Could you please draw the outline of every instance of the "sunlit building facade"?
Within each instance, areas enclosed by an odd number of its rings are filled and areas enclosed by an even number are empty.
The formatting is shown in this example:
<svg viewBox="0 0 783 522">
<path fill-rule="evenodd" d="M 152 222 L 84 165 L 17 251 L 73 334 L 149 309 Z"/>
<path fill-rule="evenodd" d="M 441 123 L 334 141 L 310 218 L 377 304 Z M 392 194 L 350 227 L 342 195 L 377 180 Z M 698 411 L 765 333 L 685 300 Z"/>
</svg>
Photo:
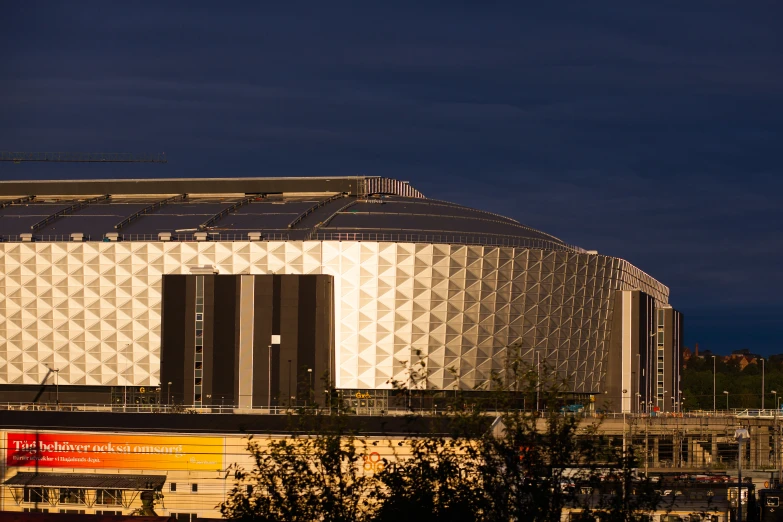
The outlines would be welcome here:
<svg viewBox="0 0 783 522">
<path fill-rule="evenodd" d="M 118 392 L 138 394 L 141 387 L 165 396 L 175 380 L 180 401 L 205 405 L 221 402 L 252 407 L 282 403 L 296 393 L 288 391 L 307 369 L 327 372 L 332 385 L 345 390 L 378 390 L 408 378 L 407 367 L 426 360 L 426 377 L 414 386 L 431 390 L 487 388 L 492 373 L 503 376 L 508 364 L 508 346 L 529 365 L 546 365 L 568 382 L 574 394 L 606 395 L 623 408 L 675 408 L 681 399 L 672 358 L 681 340 L 681 316 L 673 315 L 677 330 L 666 329 L 667 341 L 647 354 L 647 342 L 639 344 L 638 322 L 651 315 L 650 332 L 658 332 L 658 310 L 669 310 L 669 288 L 626 261 L 569 245 L 555 237 L 499 215 L 425 197 L 407 182 L 371 177 L 338 178 L 251 178 L 0 182 L 0 392 L 8 401 L 27 400 L 52 368 L 63 401 Z M 192 293 L 192 318 L 175 322 L 163 277 L 184 275 L 195 290 L 196 278 L 238 276 L 216 293 L 201 297 L 202 311 L 197 313 L 198 298 Z M 231 384 L 218 392 L 207 387 L 208 349 L 213 361 L 224 356 L 235 362 L 224 370 Z M 638 292 L 647 304 L 643 312 L 623 305 L 623 292 Z M 305 276 L 321 276 L 318 298 L 305 298 Z M 317 316 L 323 321 L 314 340 L 306 321 Z M 230 309 L 233 315 L 210 324 L 209 315 Z M 309 353 L 329 352 L 318 369 Z M 161 374 L 161 358 L 169 350 L 172 365 Z M 249 365 L 257 371 L 242 376 L 238 369 Z M 234 333 L 230 343 L 215 329 Z M 609 359 L 626 361 L 615 369 Z M 172 302 L 186 304 L 185 293 Z M 667 358 L 668 375 L 658 357 Z"/>
</svg>

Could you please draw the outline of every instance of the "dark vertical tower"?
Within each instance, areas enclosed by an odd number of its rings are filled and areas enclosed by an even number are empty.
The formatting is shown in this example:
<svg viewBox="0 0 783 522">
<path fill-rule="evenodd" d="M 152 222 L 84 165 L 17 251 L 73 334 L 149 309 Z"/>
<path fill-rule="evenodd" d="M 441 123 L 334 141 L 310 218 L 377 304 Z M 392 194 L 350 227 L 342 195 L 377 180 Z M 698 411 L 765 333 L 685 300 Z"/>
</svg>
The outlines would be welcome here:
<svg viewBox="0 0 783 522">
<path fill-rule="evenodd" d="M 324 402 L 326 388 L 333 383 L 334 361 L 332 276 L 323 275 L 217 275 L 213 273 L 194 273 L 189 275 L 167 275 L 163 277 L 163 309 L 161 379 L 165 391 L 168 382 L 172 382 L 171 390 L 176 402 L 198 406 L 222 405 L 243 408 Z"/>
<path fill-rule="evenodd" d="M 608 354 L 605 395 L 611 410 L 629 412 L 680 411 L 680 376 L 683 323 L 682 314 L 669 306 L 657 308 L 653 297 L 639 290 L 617 291 L 614 302 L 610 349 Z"/>
</svg>

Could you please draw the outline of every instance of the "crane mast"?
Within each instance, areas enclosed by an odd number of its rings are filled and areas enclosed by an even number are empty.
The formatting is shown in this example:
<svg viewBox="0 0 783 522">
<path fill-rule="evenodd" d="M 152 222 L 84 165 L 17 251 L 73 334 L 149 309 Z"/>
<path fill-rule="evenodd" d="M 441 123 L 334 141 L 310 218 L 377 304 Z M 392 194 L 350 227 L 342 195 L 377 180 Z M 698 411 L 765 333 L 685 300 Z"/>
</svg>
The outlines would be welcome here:
<svg viewBox="0 0 783 522">
<path fill-rule="evenodd" d="M 89 153 L 67 152 L 12 152 L 0 151 L 0 162 L 11 162 L 15 163 L 30 162 L 86 163 L 167 163 L 167 159 L 164 153 Z"/>
</svg>

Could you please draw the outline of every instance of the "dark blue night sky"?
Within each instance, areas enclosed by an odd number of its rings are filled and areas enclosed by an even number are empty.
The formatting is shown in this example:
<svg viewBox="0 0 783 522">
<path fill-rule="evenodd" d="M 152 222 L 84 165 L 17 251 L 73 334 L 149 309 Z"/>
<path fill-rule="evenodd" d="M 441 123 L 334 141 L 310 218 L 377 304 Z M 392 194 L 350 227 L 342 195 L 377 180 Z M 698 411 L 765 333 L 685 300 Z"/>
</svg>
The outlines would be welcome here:
<svg viewBox="0 0 783 522">
<path fill-rule="evenodd" d="M 781 154 L 783 139 L 783 8 L 779 2 L 707 2 L 525 3 L 395 2 L 333 3 L 241 3 L 101 2 L 31 2 L 4 2 L 0 40 L 0 151 L 167 152 L 168 165 L 126 165 L 0 164 L 0 179 L 34 178 L 379 175 L 408 180 L 426 195 L 504 214 L 585 248 L 624 258 L 671 287 L 671 303 L 686 315 L 686 344 L 725 353 L 743 347 L 762 354 L 783 352 Z"/>
</svg>

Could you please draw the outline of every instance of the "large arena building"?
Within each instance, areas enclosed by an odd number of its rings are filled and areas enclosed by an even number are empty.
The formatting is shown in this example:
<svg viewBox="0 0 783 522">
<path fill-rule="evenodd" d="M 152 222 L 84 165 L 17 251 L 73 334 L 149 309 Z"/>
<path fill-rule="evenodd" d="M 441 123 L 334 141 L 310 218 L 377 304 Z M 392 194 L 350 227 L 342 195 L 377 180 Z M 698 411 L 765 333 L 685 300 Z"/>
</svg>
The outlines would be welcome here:
<svg viewBox="0 0 783 522">
<path fill-rule="evenodd" d="M 43 400 L 63 402 L 181 403 L 195 406 L 268 407 L 321 397 L 330 384 L 351 396 L 381 398 L 396 380 L 429 391 L 488 389 L 492 374 L 506 379 L 511 353 L 536 368 L 546 367 L 564 380 L 573 396 L 627 411 L 679 408 L 679 357 L 682 334 L 682 317 L 669 304 L 669 288 L 626 261 L 570 245 L 551 235 L 493 213 L 427 198 L 407 182 L 375 177 L 254 178 L 28 181 L 0 181 L 0 396 L 4 402 L 32 402 L 43 380 L 51 384 Z M 408 368 L 423 361 L 427 378 L 411 381 Z"/>
</svg>

